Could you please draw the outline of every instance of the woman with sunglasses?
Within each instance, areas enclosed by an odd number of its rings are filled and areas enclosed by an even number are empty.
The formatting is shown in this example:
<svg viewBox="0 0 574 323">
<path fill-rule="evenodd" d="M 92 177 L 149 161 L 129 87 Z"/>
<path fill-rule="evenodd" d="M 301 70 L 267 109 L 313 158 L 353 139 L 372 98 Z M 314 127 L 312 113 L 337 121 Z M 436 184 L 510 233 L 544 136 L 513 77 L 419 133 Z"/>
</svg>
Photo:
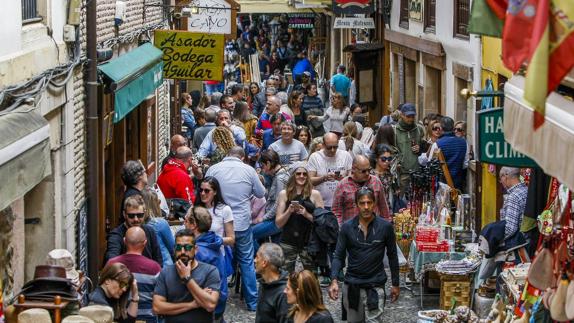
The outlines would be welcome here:
<svg viewBox="0 0 574 323">
<path fill-rule="evenodd" d="M 277 213 L 275 221 L 277 227 L 283 230 L 280 243 L 285 255 L 285 269 L 290 272 L 294 270 L 298 255 L 305 269 L 312 270 L 316 268 L 314 261 L 309 254 L 306 247 L 311 233 L 313 220 L 313 213 L 316 208 L 324 208 L 324 203 L 319 191 L 314 190 L 306 167 L 302 163 L 291 167 L 291 175 L 287 183 L 286 188 L 279 193 L 277 205 Z"/>
<path fill-rule="evenodd" d="M 231 208 L 225 202 L 221 193 L 220 185 L 218 181 L 215 177 L 210 176 L 203 179 L 198 192 L 199 196 L 197 205 L 206 208 L 209 212 L 212 218 L 211 230 L 223 239 L 223 244 L 229 246 L 233 246 L 235 242 L 235 237 L 233 221 L 233 216 Z"/>
<path fill-rule="evenodd" d="M 100 273 L 99 284 L 89 296 L 89 305 L 102 305 L 112 307 L 114 314 L 114 321 L 121 323 L 135 322 L 137 317 L 139 298 L 137 283 L 133 276 L 125 265 L 121 263 L 113 263 L 105 266 Z"/>
<path fill-rule="evenodd" d="M 299 323 L 334 323 L 333 319 L 330 313 L 324 304 L 321 289 L 318 281 L 315 275 L 310 270 L 304 270 L 301 272 L 292 272 L 289 276 L 284 292 L 287 298 L 287 303 L 292 306 L 289 312 L 288 322 Z"/>
<path fill-rule="evenodd" d="M 398 162 L 392 149 L 389 145 L 381 144 L 376 147 L 374 154 L 376 158 L 374 163 L 375 166 L 371 173 L 376 176 L 381 180 L 387 199 L 387 203 L 394 213 L 398 212 L 399 209 L 406 206 L 404 202 L 400 197 L 399 186 L 397 174 L 397 166 Z"/>
<path fill-rule="evenodd" d="M 468 141 L 466 137 L 466 126 L 467 126 L 466 122 L 462 121 L 457 121 L 454 126 L 454 132 L 455 136 L 463 138 L 467 141 L 467 149 L 463 166 L 464 169 L 467 169 L 469 165 L 470 160 L 474 160 L 474 157 L 473 148 Z"/>
<path fill-rule="evenodd" d="M 424 150 L 425 152 L 418 156 L 418 161 L 420 165 L 425 166 L 429 161 L 433 159 L 436 148 L 437 150 L 436 142 L 443 132 L 441 125 L 440 120 L 430 120 L 428 124 L 426 146 Z"/>
<path fill-rule="evenodd" d="M 295 139 L 299 140 L 305 147 L 308 153 L 310 150 L 311 143 L 313 139 L 310 131 L 308 127 L 303 125 L 299 125 L 301 126 L 297 126 L 295 134 Z"/>
</svg>

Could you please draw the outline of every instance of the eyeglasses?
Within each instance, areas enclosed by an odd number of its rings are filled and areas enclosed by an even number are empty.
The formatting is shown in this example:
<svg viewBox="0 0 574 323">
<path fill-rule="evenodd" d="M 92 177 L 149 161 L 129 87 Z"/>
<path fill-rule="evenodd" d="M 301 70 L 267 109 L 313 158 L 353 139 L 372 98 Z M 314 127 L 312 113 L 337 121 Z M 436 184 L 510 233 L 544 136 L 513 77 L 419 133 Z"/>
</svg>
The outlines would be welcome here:
<svg viewBox="0 0 574 323">
<path fill-rule="evenodd" d="M 191 251 L 194 247 L 196 245 L 192 244 L 183 244 L 185 245 L 180 244 L 176 244 L 175 247 L 175 251 L 180 251 L 184 250 L 187 251 Z"/>
<path fill-rule="evenodd" d="M 441 127 L 433 127 L 432 130 L 435 131 L 441 130 Z"/>
<path fill-rule="evenodd" d="M 295 175 L 298 176 L 302 176 L 307 177 L 308 173 L 307 175 L 307 172 L 296 172 Z"/>
<path fill-rule="evenodd" d="M 131 219 L 135 219 L 133 218 L 138 217 L 140 219 L 142 219 L 145 215 L 145 213 L 127 213 L 128 218 Z"/>
<path fill-rule="evenodd" d="M 206 194 L 210 193 L 211 192 L 213 191 L 210 189 L 200 189 L 200 192 Z"/>
<path fill-rule="evenodd" d="M 454 128 L 455 132 L 461 132 L 465 131 L 461 128 L 455 128 L 455 130 Z"/>
<path fill-rule="evenodd" d="M 382 156 L 381 155 L 380 160 L 384 162 L 389 162 L 393 160 L 393 157 L 392 156 L 386 157 Z"/>
<path fill-rule="evenodd" d="M 128 287 L 128 283 L 123 281 L 118 281 L 118 282 L 120 289 L 126 289 Z"/>
<path fill-rule="evenodd" d="M 338 145 L 333 145 L 331 146 L 325 145 L 325 149 L 328 150 L 336 150 L 338 147 Z"/>
</svg>

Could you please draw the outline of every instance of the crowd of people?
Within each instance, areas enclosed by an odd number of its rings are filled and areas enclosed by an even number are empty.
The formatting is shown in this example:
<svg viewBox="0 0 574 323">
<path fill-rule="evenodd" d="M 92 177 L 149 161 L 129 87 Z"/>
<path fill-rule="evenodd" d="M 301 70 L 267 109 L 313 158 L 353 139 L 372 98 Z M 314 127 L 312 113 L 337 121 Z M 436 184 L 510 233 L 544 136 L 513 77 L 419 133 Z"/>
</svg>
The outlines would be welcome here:
<svg viewBox="0 0 574 323">
<path fill-rule="evenodd" d="M 457 186 L 462 188 L 470 150 L 464 138 L 464 123 L 456 123 L 450 118 L 431 114 L 417 124 L 414 104 L 402 104 L 393 115 L 385 116 L 374 129 L 366 123 L 366 110 L 358 104 L 351 104 L 351 80 L 342 64 L 331 79 L 329 102 L 323 102 L 317 93 L 317 83 L 311 65 L 306 63 L 306 53 L 301 50 L 294 61 L 287 60 L 288 54 L 297 48 L 295 36 L 285 44 L 280 40 L 271 45 L 264 27 L 247 29 L 241 35 L 242 52 L 258 51 L 272 60 L 264 69 L 264 83 L 233 84 L 224 95 L 210 88 L 203 97 L 183 93 L 182 98 L 183 131 L 171 139 L 169 153 L 163 162 L 156 183 L 149 183 L 145 167 L 139 161 L 128 161 L 120 172 L 126 189 L 118 219 L 121 224 L 109 232 L 103 268 L 97 289 L 90 295 L 91 303 L 111 305 L 118 322 L 141 320 L 148 322 L 223 322 L 231 286 L 239 284 L 246 310 L 255 312 L 256 322 L 334 322 L 324 303 L 320 285 L 328 287 L 328 296 L 335 300 L 342 289 L 342 304 L 349 322 L 382 322 L 387 276 L 382 258 L 388 258 L 391 282 L 390 299 L 394 302 L 399 296 L 399 268 L 392 214 L 409 202 L 409 173 L 433 158 L 433 150 L 441 149 Z M 294 84 L 288 86 L 282 74 L 288 65 L 295 75 Z M 182 221 L 183 227 L 170 225 L 170 221 Z M 311 71 L 300 69 L 309 65 Z"/>
</svg>

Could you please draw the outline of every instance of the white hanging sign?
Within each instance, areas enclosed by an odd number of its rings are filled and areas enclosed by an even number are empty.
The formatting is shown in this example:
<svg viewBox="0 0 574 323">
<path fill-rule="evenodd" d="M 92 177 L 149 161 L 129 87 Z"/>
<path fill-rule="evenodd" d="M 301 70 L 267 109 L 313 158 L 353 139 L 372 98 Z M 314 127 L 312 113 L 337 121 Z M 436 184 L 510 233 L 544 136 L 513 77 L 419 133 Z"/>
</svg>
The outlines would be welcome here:
<svg viewBox="0 0 574 323">
<path fill-rule="evenodd" d="M 236 23 L 231 21 L 231 5 L 224 0 L 196 0 L 191 2 L 190 6 L 192 10 L 196 9 L 198 13 L 192 13 L 188 20 L 188 31 L 205 33 L 210 34 L 231 34 L 232 23 Z"/>
<path fill-rule="evenodd" d="M 356 28 L 361 29 L 375 29 L 375 24 L 373 18 L 363 18 L 343 17 L 336 17 L 334 24 L 334 29 L 352 29 Z"/>
</svg>

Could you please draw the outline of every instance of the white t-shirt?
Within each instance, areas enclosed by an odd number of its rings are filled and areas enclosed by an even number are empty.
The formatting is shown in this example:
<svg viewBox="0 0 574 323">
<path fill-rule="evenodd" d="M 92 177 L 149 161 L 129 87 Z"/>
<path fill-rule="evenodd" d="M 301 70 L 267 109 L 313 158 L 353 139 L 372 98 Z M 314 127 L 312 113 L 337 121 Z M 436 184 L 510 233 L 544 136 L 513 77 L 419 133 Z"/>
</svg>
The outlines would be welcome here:
<svg viewBox="0 0 574 323">
<path fill-rule="evenodd" d="M 210 230 L 219 236 L 223 238 L 225 236 L 224 225 L 226 223 L 233 222 L 233 214 L 231 209 L 228 205 L 220 204 L 215 208 L 215 213 L 213 207 L 208 208 L 209 213 L 211 214 L 212 220 L 212 224 Z"/>
<path fill-rule="evenodd" d="M 305 160 L 308 156 L 308 153 L 304 145 L 299 141 L 293 138 L 292 144 L 286 145 L 281 141 L 283 140 L 278 140 L 269 146 L 269 148 L 276 152 L 280 158 L 280 162 L 283 166 L 292 164 L 296 162 Z"/>
<path fill-rule="evenodd" d="M 352 167 L 352 157 L 347 151 L 337 149 L 335 157 L 327 157 L 322 150 L 314 153 L 310 156 L 307 164 L 308 170 L 316 172 L 317 176 L 321 176 L 338 171 L 342 177 L 349 175 Z M 320 192 L 326 207 L 331 207 L 333 202 L 333 196 L 339 181 L 327 181 L 315 186 L 315 189 Z"/>
<path fill-rule="evenodd" d="M 363 155 L 367 157 L 369 157 L 370 153 L 370 150 L 364 143 L 359 140 L 355 139 L 352 140 L 354 140 L 353 147 L 350 152 L 350 153 L 352 157 L 353 158 L 358 155 Z M 345 141 L 344 139 L 340 139 L 338 145 L 338 149 L 347 151 L 346 148 Z"/>
</svg>

